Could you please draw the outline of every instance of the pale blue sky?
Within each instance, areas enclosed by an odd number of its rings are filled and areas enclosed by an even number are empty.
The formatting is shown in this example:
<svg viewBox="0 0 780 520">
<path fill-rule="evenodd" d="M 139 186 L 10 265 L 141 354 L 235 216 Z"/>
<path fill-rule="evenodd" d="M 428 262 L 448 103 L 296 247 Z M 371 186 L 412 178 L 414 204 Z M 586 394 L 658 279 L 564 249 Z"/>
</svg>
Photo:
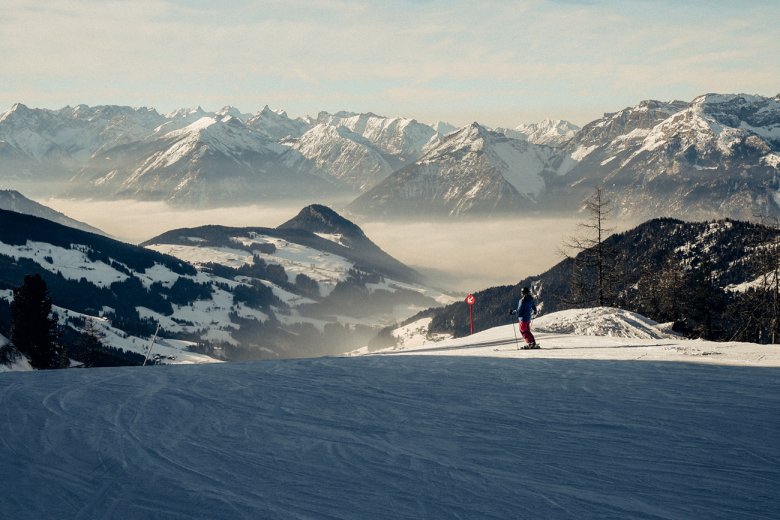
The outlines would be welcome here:
<svg viewBox="0 0 780 520">
<path fill-rule="evenodd" d="M 32 1 L 0 0 L 0 112 L 18 101 L 34 107 L 57 108 L 70 104 L 119 104 L 154 107 L 161 111 L 198 104 L 211 111 L 229 104 L 251 113 L 266 105 L 287 110 L 292 116 L 347 110 L 416 118 L 427 123 L 443 119 L 459 126 L 475 120 L 491 126 L 511 126 L 547 118 L 568 119 L 580 125 L 644 99 L 690 99 L 706 92 L 780 94 L 780 1 L 618 1 L 596 0 L 446 1 L 248 0 L 224 2 L 171 0 Z"/>
</svg>

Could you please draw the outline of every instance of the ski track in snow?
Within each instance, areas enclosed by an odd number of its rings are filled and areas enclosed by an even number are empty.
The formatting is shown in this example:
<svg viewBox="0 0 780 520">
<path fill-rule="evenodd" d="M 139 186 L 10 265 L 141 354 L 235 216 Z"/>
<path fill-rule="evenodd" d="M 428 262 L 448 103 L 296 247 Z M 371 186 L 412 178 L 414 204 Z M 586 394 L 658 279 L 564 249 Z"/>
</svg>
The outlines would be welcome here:
<svg viewBox="0 0 780 520">
<path fill-rule="evenodd" d="M 374 356 L 193 366 L 164 366 L 2 374 L 0 381 L 0 486 L 0 517 L 9 519 L 288 518 L 493 518 L 774 518 L 780 508 L 780 446 L 776 441 L 780 425 L 780 369 L 675 363 L 469 357 Z"/>
</svg>

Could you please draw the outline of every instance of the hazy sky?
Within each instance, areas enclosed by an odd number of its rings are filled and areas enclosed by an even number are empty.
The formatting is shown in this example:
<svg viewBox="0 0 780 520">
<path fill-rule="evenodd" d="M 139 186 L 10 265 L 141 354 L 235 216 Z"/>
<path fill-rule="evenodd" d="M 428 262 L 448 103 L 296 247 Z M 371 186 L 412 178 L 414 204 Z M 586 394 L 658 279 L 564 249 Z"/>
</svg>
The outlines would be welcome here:
<svg viewBox="0 0 780 520">
<path fill-rule="evenodd" d="M 82 103 L 151 106 L 163 111 L 199 105 L 210 111 L 229 104 L 251 113 L 267 104 L 295 116 L 346 110 L 416 118 L 424 122 L 444 120 L 460 126 L 475 120 L 491 126 L 511 126 L 550 117 L 582 124 L 645 99 L 690 99 L 704 92 L 774 94 L 780 93 L 780 7 L 776 0 L 704 1 L 560 0 L 556 1 L 394 0 L 372 1 L 322 0 L 244 0 L 215 2 L 202 0 L 80 0 L 60 1 L 0 0 L 0 112 L 18 101 L 34 107 L 55 108 Z"/>
</svg>

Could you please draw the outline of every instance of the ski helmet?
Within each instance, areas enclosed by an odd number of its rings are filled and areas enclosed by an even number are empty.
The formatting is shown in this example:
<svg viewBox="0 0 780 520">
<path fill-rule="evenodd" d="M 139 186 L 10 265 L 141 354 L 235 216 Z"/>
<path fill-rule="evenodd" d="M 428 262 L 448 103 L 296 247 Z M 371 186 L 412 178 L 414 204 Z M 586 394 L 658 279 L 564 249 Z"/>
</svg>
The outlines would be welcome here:
<svg viewBox="0 0 780 520">
<path fill-rule="evenodd" d="M 521 291 L 521 292 L 523 295 L 530 294 L 530 288 L 528 287 L 523 287 Z"/>
</svg>

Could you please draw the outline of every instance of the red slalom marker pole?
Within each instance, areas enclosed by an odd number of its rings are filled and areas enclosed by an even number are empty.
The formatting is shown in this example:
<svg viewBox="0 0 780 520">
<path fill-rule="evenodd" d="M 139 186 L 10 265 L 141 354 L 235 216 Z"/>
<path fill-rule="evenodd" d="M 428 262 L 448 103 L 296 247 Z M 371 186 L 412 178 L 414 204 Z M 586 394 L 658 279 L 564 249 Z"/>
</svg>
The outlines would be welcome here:
<svg viewBox="0 0 780 520">
<path fill-rule="evenodd" d="M 475 302 L 475 297 L 471 294 L 470 294 L 466 297 L 465 302 L 469 305 L 470 325 L 470 335 L 473 334 L 474 329 L 473 316 L 473 306 Z"/>
</svg>

